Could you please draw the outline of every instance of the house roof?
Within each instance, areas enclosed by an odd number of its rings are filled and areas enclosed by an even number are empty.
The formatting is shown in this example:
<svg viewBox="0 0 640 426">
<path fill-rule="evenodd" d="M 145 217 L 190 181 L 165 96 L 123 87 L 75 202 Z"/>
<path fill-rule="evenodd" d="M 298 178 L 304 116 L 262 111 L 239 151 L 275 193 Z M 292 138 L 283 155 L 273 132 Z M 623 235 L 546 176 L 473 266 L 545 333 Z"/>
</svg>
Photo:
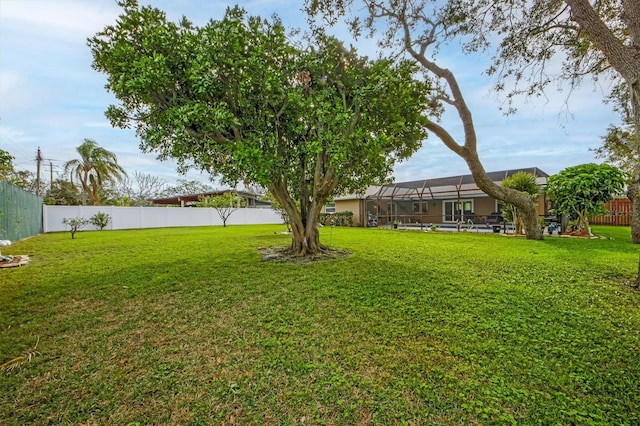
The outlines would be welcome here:
<svg viewBox="0 0 640 426">
<path fill-rule="evenodd" d="M 210 197 L 223 195 L 231 191 L 244 198 L 251 198 L 265 204 L 271 204 L 268 202 L 261 200 L 258 195 L 247 192 L 227 189 L 225 190 L 221 190 L 202 193 L 183 195 L 178 195 L 170 197 L 154 199 L 152 201 L 153 204 L 168 205 L 179 205 L 183 204 L 194 203 L 198 201 L 200 197 Z"/>
<path fill-rule="evenodd" d="M 449 198 L 455 196 L 472 197 L 485 195 L 477 186 L 471 174 L 462 175 L 394 183 L 381 186 L 376 191 L 360 198 L 375 199 L 403 198 L 428 199 Z M 545 185 L 549 175 L 537 167 L 527 168 L 489 172 L 487 174 L 492 181 L 499 184 L 505 179 L 519 172 L 525 172 L 535 175 L 538 185 Z"/>
</svg>

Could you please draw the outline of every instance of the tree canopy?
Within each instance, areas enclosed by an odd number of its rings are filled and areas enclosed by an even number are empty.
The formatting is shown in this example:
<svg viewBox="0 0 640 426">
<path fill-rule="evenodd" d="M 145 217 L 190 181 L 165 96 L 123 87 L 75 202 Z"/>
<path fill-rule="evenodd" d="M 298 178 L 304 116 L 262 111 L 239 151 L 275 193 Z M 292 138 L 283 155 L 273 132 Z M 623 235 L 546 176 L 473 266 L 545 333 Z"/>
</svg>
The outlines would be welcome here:
<svg viewBox="0 0 640 426">
<path fill-rule="evenodd" d="M 14 166 L 13 161 L 15 158 L 8 152 L 0 148 L 0 179 L 26 190 L 31 190 L 30 186 L 31 183 L 29 178 L 31 174 L 27 171 L 17 171 Z"/>
<path fill-rule="evenodd" d="M 109 107 L 107 115 L 115 127 L 135 127 L 143 150 L 157 152 L 161 158 L 176 158 L 182 171 L 194 165 L 220 178 L 231 187 L 238 183 L 261 185 L 269 190 L 288 213 L 293 231 L 291 250 L 300 255 L 323 250 L 316 227 L 318 215 L 327 198 L 334 194 L 359 191 L 386 178 L 397 161 L 407 158 L 420 146 L 425 134 L 428 85 L 413 78 L 417 68 L 407 61 L 367 60 L 334 38 L 322 36 L 308 41 L 304 47 L 289 40 L 281 23 L 248 16 L 239 8 L 228 9 L 223 19 L 197 28 L 185 18 L 179 23 L 168 22 L 164 12 L 152 7 L 139 7 L 134 0 L 122 3 L 124 11 L 115 25 L 109 26 L 88 41 L 94 57 L 93 68 L 108 75 L 107 89 L 114 93 L 120 104 Z"/>
<path fill-rule="evenodd" d="M 70 180 L 73 185 L 73 176 L 77 178 L 86 196 L 88 196 L 92 205 L 100 205 L 100 193 L 105 183 L 112 183 L 116 181 L 120 181 L 126 174 L 123 168 L 117 163 L 117 159 L 115 154 L 99 146 L 96 141 L 90 139 L 86 139 L 76 149 L 81 158 L 70 160 L 64 164 L 65 173 L 70 173 Z"/>
<path fill-rule="evenodd" d="M 610 201 L 614 196 L 622 193 L 625 186 L 625 176 L 618 168 L 607 164 L 599 165 L 592 163 L 567 168 L 555 175 L 549 177 L 546 190 L 557 212 L 577 221 L 579 227 L 583 227 L 585 232 L 589 232 L 589 218 L 596 215 L 606 213 L 603 203 Z"/>
<path fill-rule="evenodd" d="M 220 195 L 199 197 L 198 201 L 196 204 L 197 207 L 203 207 L 214 208 L 223 222 L 223 227 L 226 227 L 226 223 L 231 214 L 241 207 L 246 207 L 246 199 L 240 196 L 236 192 L 230 191 Z"/>
<path fill-rule="evenodd" d="M 542 239 L 542 233 L 538 224 L 536 207 L 530 196 L 515 189 L 500 186 L 491 180 L 485 170 L 478 152 L 478 141 L 472 113 L 467 104 L 463 90 L 456 77 L 456 71 L 445 67 L 438 54 L 451 39 L 463 36 L 468 39 L 471 28 L 466 26 L 466 14 L 475 2 L 454 0 L 441 2 L 432 0 L 306 0 L 306 9 L 317 32 L 323 33 L 325 24 L 334 24 L 344 17 L 357 37 L 364 33 L 378 37 L 378 44 L 390 54 L 408 57 L 424 71 L 424 75 L 434 80 L 434 89 L 429 93 L 432 107 L 439 113 L 450 107 L 459 117 L 462 128 L 462 137 L 458 138 L 454 129 L 447 129 L 437 119 L 428 121 L 426 127 L 451 150 L 465 160 L 478 187 L 491 197 L 511 204 L 519 208 L 527 239 Z M 462 50 L 469 50 L 472 45 L 467 43 Z"/>
</svg>

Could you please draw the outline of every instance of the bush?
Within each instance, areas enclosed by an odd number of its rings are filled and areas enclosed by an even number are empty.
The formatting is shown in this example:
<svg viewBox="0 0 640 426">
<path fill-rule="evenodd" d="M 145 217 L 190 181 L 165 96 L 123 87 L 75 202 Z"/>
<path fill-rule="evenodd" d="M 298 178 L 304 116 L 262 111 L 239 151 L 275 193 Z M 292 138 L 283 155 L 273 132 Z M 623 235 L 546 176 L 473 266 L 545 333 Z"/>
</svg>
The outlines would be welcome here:
<svg viewBox="0 0 640 426">
<path fill-rule="evenodd" d="M 337 212 L 332 214 L 326 213 L 320 213 L 319 221 L 322 225 L 329 226 L 353 226 L 353 213 L 350 211 L 344 211 L 342 212 Z"/>
<path fill-rule="evenodd" d="M 86 226 L 89 222 L 90 221 L 84 218 L 63 218 L 62 223 L 69 226 L 70 228 L 71 235 L 72 239 L 75 239 L 75 233 L 79 231 L 82 227 Z"/>
<path fill-rule="evenodd" d="M 102 230 L 108 225 L 111 220 L 111 216 L 108 214 L 102 212 L 98 212 L 93 216 L 89 219 L 89 222 L 95 226 Z"/>
</svg>

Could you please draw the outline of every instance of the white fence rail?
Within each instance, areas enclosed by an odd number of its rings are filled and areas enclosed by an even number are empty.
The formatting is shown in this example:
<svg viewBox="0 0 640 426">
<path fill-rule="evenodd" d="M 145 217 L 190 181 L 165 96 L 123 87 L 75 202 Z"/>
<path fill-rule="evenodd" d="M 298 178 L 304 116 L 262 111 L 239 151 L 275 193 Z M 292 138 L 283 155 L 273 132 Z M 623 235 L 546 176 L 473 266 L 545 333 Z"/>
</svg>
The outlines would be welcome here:
<svg viewBox="0 0 640 426">
<path fill-rule="evenodd" d="M 64 218 L 82 218 L 89 219 L 98 212 L 105 213 L 111 215 L 111 220 L 105 229 L 133 229 L 171 227 L 223 225 L 223 221 L 216 210 L 211 208 L 142 207 L 92 206 L 53 206 L 43 205 L 43 228 L 45 233 L 69 230 L 62 222 Z M 232 212 L 227 221 L 227 225 L 258 224 L 278 224 L 283 222 L 278 212 L 271 209 L 251 208 L 242 208 Z M 86 230 L 97 229 L 94 225 L 87 225 Z"/>
</svg>

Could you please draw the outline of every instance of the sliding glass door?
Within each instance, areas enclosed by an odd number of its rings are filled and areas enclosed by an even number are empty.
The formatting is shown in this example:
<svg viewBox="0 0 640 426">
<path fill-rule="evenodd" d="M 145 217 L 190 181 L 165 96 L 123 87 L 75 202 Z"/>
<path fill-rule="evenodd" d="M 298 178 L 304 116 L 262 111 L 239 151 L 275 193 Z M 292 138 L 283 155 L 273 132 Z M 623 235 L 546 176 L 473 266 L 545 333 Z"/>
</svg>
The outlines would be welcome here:
<svg viewBox="0 0 640 426">
<path fill-rule="evenodd" d="M 464 223 L 465 219 L 464 214 L 466 213 L 468 214 L 473 212 L 473 200 L 463 200 L 459 201 L 455 200 L 445 200 L 443 203 L 443 222 L 457 222 L 457 219 Z"/>
</svg>

